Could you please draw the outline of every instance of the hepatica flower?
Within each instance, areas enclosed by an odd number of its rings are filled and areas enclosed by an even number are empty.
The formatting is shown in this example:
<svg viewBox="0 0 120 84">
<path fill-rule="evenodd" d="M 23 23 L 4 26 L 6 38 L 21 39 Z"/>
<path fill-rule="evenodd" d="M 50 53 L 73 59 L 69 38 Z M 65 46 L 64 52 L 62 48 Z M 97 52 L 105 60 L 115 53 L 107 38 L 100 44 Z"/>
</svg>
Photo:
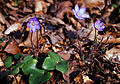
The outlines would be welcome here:
<svg viewBox="0 0 120 84">
<path fill-rule="evenodd" d="M 83 7 L 79 9 L 79 7 L 77 3 L 75 6 L 75 9 L 72 9 L 72 10 L 74 14 L 77 19 L 85 20 L 85 18 L 90 18 L 90 16 L 89 15 L 84 12 L 86 12 L 86 8 L 84 7 Z"/>
<path fill-rule="evenodd" d="M 37 32 L 35 31 L 40 29 L 40 22 L 35 16 L 34 18 L 30 18 L 29 22 L 27 23 L 27 27 L 29 27 L 30 32 Z"/>
<path fill-rule="evenodd" d="M 104 27 L 105 28 L 104 24 L 105 23 L 100 21 L 102 20 L 97 20 L 94 25 L 95 29 L 99 31 L 103 31 Z"/>
</svg>

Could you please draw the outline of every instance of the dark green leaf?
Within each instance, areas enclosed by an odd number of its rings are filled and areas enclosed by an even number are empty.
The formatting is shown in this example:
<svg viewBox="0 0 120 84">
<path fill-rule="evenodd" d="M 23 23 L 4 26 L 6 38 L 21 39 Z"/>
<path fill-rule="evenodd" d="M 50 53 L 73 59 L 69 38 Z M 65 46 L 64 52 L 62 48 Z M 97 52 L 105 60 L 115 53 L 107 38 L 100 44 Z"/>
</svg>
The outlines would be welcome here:
<svg viewBox="0 0 120 84">
<path fill-rule="evenodd" d="M 49 52 L 48 55 L 48 56 L 54 60 L 54 61 L 58 63 L 59 62 L 61 58 L 60 55 L 57 54 L 53 52 Z"/>
<path fill-rule="evenodd" d="M 11 72 L 12 75 L 20 73 L 19 72 L 19 68 L 15 69 L 15 70 Z"/>
<path fill-rule="evenodd" d="M 14 57 L 17 61 L 21 56 L 22 58 L 22 54 L 15 54 Z"/>
<path fill-rule="evenodd" d="M 54 70 L 56 65 L 60 60 L 61 59 L 60 55 L 56 54 L 53 52 L 49 52 L 48 55 L 50 57 L 46 57 L 42 66 L 44 69 L 49 70 Z"/>
<path fill-rule="evenodd" d="M 12 58 L 11 57 L 7 57 L 4 62 L 4 63 L 7 69 L 8 68 L 12 65 Z"/>
<path fill-rule="evenodd" d="M 42 68 L 46 69 L 47 70 L 54 70 L 55 69 L 55 65 L 58 63 L 56 62 L 52 59 L 50 57 L 46 57 L 42 66 Z"/>
<path fill-rule="evenodd" d="M 3 37 L 1 38 L 0 39 L 0 43 L 1 43 L 7 38 Z"/>
<path fill-rule="evenodd" d="M 117 8 L 117 5 L 115 4 L 113 4 L 112 7 Z"/>
<path fill-rule="evenodd" d="M 36 65 L 37 61 L 36 59 L 31 59 L 33 60 L 27 60 L 29 61 L 25 62 L 23 68 L 22 66 L 22 70 L 26 76 L 27 75 L 30 74 L 34 72 L 34 69 L 36 69 Z"/>
<path fill-rule="evenodd" d="M 33 73 L 31 75 L 30 73 L 29 82 L 31 84 L 39 84 L 45 82 L 49 80 L 51 76 L 49 72 L 48 71 L 45 75 L 44 71 L 45 72 L 44 70 L 35 69 Z"/>
<path fill-rule="evenodd" d="M 67 61 L 62 59 L 61 62 L 56 65 L 56 69 L 61 72 L 63 73 L 67 73 L 69 68 L 68 62 Z"/>
</svg>

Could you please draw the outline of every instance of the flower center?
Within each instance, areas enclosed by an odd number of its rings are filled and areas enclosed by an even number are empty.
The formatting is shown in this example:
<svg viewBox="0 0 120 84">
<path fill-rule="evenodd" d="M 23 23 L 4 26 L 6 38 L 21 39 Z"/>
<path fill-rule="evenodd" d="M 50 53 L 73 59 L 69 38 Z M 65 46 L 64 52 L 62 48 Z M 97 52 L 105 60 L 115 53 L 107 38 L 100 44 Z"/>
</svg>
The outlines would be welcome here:
<svg viewBox="0 0 120 84">
<path fill-rule="evenodd" d="M 32 23 L 32 25 L 35 25 L 35 23 Z"/>
<path fill-rule="evenodd" d="M 97 28 L 98 28 L 98 26 L 94 26 Z"/>
<path fill-rule="evenodd" d="M 78 16 L 80 16 L 80 13 L 77 13 Z"/>
</svg>

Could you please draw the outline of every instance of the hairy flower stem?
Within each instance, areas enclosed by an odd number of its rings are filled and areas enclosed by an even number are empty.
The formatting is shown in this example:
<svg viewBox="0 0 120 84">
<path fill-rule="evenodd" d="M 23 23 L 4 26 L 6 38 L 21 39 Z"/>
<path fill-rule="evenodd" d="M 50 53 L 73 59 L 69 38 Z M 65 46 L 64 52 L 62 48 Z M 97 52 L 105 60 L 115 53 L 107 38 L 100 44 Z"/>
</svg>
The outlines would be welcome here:
<svg viewBox="0 0 120 84">
<path fill-rule="evenodd" d="M 31 38 L 30 39 L 32 48 L 33 56 L 35 56 L 33 46 L 32 38 L 33 32 L 31 34 Z"/>
<path fill-rule="evenodd" d="M 96 31 L 95 29 L 95 33 L 94 44 L 94 56 L 96 56 L 96 52 L 97 42 L 96 35 Z"/>
<path fill-rule="evenodd" d="M 39 40 L 38 35 L 38 29 L 36 33 L 37 39 L 37 44 L 38 54 L 39 52 L 39 42 L 38 38 Z"/>
</svg>

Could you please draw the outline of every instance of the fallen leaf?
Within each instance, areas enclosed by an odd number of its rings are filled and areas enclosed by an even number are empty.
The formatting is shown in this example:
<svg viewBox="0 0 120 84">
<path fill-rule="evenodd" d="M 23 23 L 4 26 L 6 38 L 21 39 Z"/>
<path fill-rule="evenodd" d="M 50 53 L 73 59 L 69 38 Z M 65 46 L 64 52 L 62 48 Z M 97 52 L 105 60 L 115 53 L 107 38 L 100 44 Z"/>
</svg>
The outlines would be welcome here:
<svg viewBox="0 0 120 84">
<path fill-rule="evenodd" d="M 111 62 L 115 63 L 120 64 L 120 47 L 119 46 L 115 46 L 117 47 L 114 47 L 109 50 L 107 50 L 105 56 L 107 59 L 108 60 Z"/>
<path fill-rule="evenodd" d="M 24 46 L 31 47 L 31 43 L 30 38 L 31 40 L 31 33 L 32 35 L 32 41 L 34 45 L 37 45 L 37 32 L 34 32 L 33 35 L 30 31 L 29 34 L 26 40 L 25 41 L 20 43 L 19 46 Z M 41 44 L 45 42 L 45 40 L 41 35 L 39 30 L 38 33 L 39 43 Z"/>
<path fill-rule="evenodd" d="M 67 50 L 66 52 L 64 51 L 60 51 L 62 52 L 57 52 L 63 59 L 68 60 L 70 59 L 70 53 L 67 53 Z"/>
<path fill-rule="evenodd" d="M 3 15 L 2 14 L 0 11 L 0 22 L 4 23 L 2 24 L 7 24 L 7 27 L 10 26 L 10 25 Z"/>
<path fill-rule="evenodd" d="M 58 4 L 58 11 L 56 15 L 56 17 L 63 19 L 65 14 L 67 14 L 67 16 L 68 16 L 73 13 L 72 10 L 71 5 L 72 7 L 72 3 L 69 1 L 64 1 Z"/>
<path fill-rule="evenodd" d="M 21 53 L 21 51 L 19 47 L 18 47 L 16 42 L 15 41 L 11 41 L 13 42 L 9 42 L 11 43 L 7 45 L 4 51 L 8 52 L 6 53 L 15 54 L 13 55 L 20 53 Z"/>
<path fill-rule="evenodd" d="M 88 77 L 89 76 L 84 75 L 83 78 L 85 84 L 93 84 L 95 82 Z"/>
<path fill-rule="evenodd" d="M 13 23 L 15 24 L 10 25 L 4 33 L 5 34 L 10 34 L 10 33 L 18 30 L 21 29 L 22 24 L 18 22 Z"/>
<path fill-rule="evenodd" d="M 4 64 L 0 56 L 0 67 L 4 66 Z"/>
</svg>

